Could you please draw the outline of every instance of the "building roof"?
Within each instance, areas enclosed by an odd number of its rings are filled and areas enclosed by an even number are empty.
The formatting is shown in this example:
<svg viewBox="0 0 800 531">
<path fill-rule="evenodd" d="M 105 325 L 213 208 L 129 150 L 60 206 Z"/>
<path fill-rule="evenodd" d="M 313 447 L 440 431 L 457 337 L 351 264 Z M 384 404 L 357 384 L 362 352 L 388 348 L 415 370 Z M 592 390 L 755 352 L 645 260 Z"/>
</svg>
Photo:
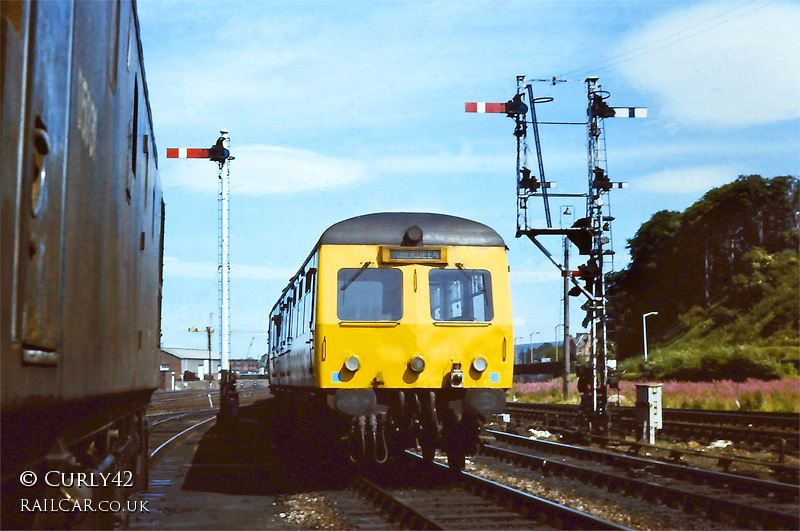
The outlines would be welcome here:
<svg viewBox="0 0 800 531">
<path fill-rule="evenodd" d="M 390 212 L 369 214 L 348 219 L 332 225 L 321 235 L 319 245 L 349 245 L 354 244 L 377 245 L 402 245 L 407 229 L 416 225 L 422 232 L 422 240 L 418 245 L 436 245 L 505 246 L 504 240 L 497 232 L 483 224 L 462 218 L 443 214 Z"/>
<path fill-rule="evenodd" d="M 200 360 L 208 360 L 209 356 L 209 353 L 207 349 L 193 349 L 169 347 L 161 347 L 161 351 L 172 355 L 183 360 L 193 359 Z M 220 354 L 212 350 L 210 359 L 219 361 L 221 358 Z"/>
</svg>

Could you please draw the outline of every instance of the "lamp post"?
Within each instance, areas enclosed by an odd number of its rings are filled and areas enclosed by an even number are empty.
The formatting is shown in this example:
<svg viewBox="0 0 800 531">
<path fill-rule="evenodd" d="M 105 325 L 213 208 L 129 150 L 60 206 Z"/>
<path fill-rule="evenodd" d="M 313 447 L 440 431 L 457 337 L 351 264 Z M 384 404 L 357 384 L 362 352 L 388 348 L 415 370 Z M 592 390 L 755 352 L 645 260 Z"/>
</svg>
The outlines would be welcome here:
<svg viewBox="0 0 800 531">
<path fill-rule="evenodd" d="M 571 354 L 570 350 L 571 346 L 569 338 L 570 330 L 570 306 L 569 299 L 570 281 L 569 252 L 570 242 L 566 235 L 563 240 L 564 250 L 564 267 L 565 273 L 563 281 L 564 341 L 564 378 L 562 388 L 563 396 L 566 401 L 569 397 L 569 378 L 571 366 L 570 360 Z M 575 209 L 573 205 L 562 205 L 562 209 L 560 219 L 560 224 L 563 229 L 564 223 L 564 217 L 568 216 L 570 225 L 574 224 L 574 216 Z"/>
<path fill-rule="evenodd" d="M 518 342 L 517 340 L 521 340 L 525 338 L 522 336 L 518 336 L 514 338 L 515 352 L 514 359 L 515 357 L 515 364 L 517 359 L 516 346 Z M 523 355 L 520 361 L 524 362 L 524 357 Z"/>
<path fill-rule="evenodd" d="M 646 317 L 653 315 L 658 315 L 658 311 L 652 311 L 654 312 L 649 312 L 642 315 L 643 336 L 644 354 L 644 361 L 646 362 L 648 358 L 648 347 L 647 338 Z"/>
<path fill-rule="evenodd" d="M 563 325 L 559 323 L 554 327 L 554 331 L 555 343 L 554 341 L 555 353 L 556 357 L 555 361 L 558 361 L 559 355 L 559 349 L 557 344 L 558 338 L 558 329 L 562 327 Z"/>
<path fill-rule="evenodd" d="M 529 363 L 533 363 L 533 355 L 532 336 L 535 334 L 539 334 L 539 332 L 538 331 L 534 331 L 529 334 L 529 347 L 528 351 L 529 355 Z"/>
</svg>

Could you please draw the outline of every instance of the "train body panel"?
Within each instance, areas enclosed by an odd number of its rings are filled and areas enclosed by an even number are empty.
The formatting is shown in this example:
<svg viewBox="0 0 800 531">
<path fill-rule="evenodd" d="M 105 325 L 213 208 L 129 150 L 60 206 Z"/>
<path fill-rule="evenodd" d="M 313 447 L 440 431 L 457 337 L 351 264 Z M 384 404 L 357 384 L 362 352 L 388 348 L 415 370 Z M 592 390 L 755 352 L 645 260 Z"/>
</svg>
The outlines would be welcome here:
<svg viewBox="0 0 800 531">
<path fill-rule="evenodd" d="M 0 60 L 2 67 L 2 151 L 0 156 L 2 275 L 0 291 L 0 351 L 3 477 L 20 467 L 41 467 L 45 455 L 57 447 L 83 464 L 93 459 L 79 453 L 92 446 L 95 457 L 125 446 L 127 455 L 117 455 L 117 466 L 127 466 L 132 447 L 146 450 L 144 409 L 158 383 L 164 209 L 134 1 L 96 2 L 0 1 Z M 10 519 L 4 491 L 3 527 L 20 525 Z M 22 522 L 26 525 L 61 525 L 65 522 Z"/>
<path fill-rule="evenodd" d="M 388 268 L 397 274 L 402 297 L 398 308 L 399 318 L 395 320 L 384 314 L 385 320 L 342 320 L 338 314 L 337 292 L 341 290 L 337 276 L 341 270 L 353 270 L 353 264 L 371 263 L 364 272 L 387 266 L 379 262 L 380 246 L 322 246 L 320 250 L 319 313 L 317 329 L 317 343 L 325 342 L 325 360 L 319 350 L 315 354 L 315 385 L 322 388 L 370 388 L 376 385 L 389 388 L 438 388 L 449 385 L 448 380 L 453 363 L 460 363 L 466 370 L 478 355 L 486 359 L 488 366 L 484 371 L 465 371 L 464 387 L 487 387 L 508 388 L 511 384 L 513 361 L 508 354 L 508 345 L 513 343 L 510 297 L 505 249 L 496 247 L 445 247 L 449 264 L 393 264 Z M 468 280 L 455 264 L 460 263 L 465 271 L 483 271 L 489 278 L 490 301 L 494 314 L 491 320 L 482 321 L 435 320 L 431 310 L 432 289 L 430 280 L 432 272 L 450 273 Z M 420 355 L 427 364 L 419 374 L 409 367 L 409 361 Z M 351 355 L 361 362 L 358 371 L 350 371 L 343 365 Z M 490 271 L 500 271 L 506 274 L 490 275 Z"/>
<path fill-rule="evenodd" d="M 156 153 L 144 85 L 135 15 L 132 3 L 41 2 L 27 3 L 3 2 L 4 55 L 3 118 L 3 372 L 2 399 L 4 411 L 29 404 L 156 387 L 158 374 L 160 275 L 162 228 L 162 199 L 155 158 Z"/>
</svg>

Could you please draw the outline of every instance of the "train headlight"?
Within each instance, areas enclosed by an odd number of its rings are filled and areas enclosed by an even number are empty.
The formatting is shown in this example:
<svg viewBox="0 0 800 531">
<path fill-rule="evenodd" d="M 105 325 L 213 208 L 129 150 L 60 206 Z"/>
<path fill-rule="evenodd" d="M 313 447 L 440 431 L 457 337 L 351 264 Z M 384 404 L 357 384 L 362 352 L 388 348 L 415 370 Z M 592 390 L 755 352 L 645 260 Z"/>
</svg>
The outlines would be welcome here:
<svg viewBox="0 0 800 531">
<path fill-rule="evenodd" d="M 359 370 L 360 366 L 360 362 L 357 356 L 350 356 L 345 360 L 344 365 L 346 369 L 352 372 Z"/>
<path fill-rule="evenodd" d="M 425 360 L 421 355 L 417 355 L 408 362 L 409 369 L 416 373 L 421 373 L 425 368 Z"/>
<path fill-rule="evenodd" d="M 473 369 L 477 371 L 477 372 L 481 372 L 485 371 L 488 365 L 486 359 L 481 356 L 477 356 L 477 357 L 473 359 L 472 364 Z"/>
</svg>

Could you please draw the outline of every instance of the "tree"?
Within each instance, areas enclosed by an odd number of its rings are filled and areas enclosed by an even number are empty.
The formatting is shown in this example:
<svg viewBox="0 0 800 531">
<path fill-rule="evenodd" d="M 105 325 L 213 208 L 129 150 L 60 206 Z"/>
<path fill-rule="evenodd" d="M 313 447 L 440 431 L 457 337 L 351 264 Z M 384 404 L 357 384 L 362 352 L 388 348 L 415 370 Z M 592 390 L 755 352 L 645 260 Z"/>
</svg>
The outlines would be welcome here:
<svg viewBox="0 0 800 531">
<path fill-rule="evenodd" d="M 683 212 L 659 211 L 643 224 L 628 244 L 632 260 L 625 269 L 607 278 L 607 287 L 610 338 L 617 342 L 620 359 L 634 355 L 641 350 L 641 315 L 649 311 L 659 311 L 659 318 L 648 323 L 648 334 L 653 340 L 680 332 L 679 316 L 696 307 L 708 309 L 715 302 L 739 290 L 738 304 L 742 304 L 742 296 L 749 302 L 764 290 L 741 281 L 735 286 L 732 279 L 755 274 L 765 257 L 751 251 L 758 247 L 768 256 L 786 249 L 796 250 L 799 242 L 797 213 L 800 196 L 797 178 L 788 176 L 765 179 L 757 175 L 749 175 L 710 191 Z M 731 310 L 716 312 L 721 320 L 735 319 L 736 313 Z"/>
</svg>

